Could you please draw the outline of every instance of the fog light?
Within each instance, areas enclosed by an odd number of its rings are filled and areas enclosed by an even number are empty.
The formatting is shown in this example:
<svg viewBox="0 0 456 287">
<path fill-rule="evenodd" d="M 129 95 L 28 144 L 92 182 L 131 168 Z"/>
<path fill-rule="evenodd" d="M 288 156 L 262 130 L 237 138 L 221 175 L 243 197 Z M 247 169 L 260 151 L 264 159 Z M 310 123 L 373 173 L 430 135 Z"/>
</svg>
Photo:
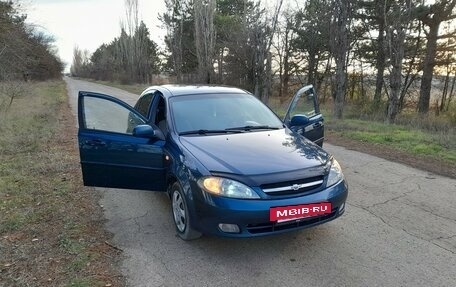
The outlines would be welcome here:
<svg viewBox="0 0 456 287">
<path fill-rule="evenodd" d="M 339 213 L 343 212 L 345 207 L 345 203 L 342 203 L 339 208 Z"/>
<path fill-rule="evenodd" d="M 221 231 L 228 233 L 239 233 L 240 231 L 238 225 L 234 224 L 230 224 L 220 223 L 218 226 Z"/>
</svg>

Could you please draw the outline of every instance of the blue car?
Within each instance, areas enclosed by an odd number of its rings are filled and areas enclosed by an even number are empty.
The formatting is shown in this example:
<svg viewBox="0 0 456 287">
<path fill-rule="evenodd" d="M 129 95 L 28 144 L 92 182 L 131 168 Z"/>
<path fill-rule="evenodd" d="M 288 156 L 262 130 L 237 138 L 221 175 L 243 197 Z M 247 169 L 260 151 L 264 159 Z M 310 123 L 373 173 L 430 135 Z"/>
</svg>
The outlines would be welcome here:
<svg viewBox="0 0 456 287">
<path fill-rule="evenodd" d="M 248 92 L 237 88 L 226 87 L 165 85 L 150 87 L 143 92 L 136 105 L 132 107 L 116 98 L 106 95 L 80 91 L 78 101 L 79 127 L 78 137 L 84 185 L 91 186 L 168 192 L 171 200 L 172 214 L 178 235 L 185 240 L 195 239 L 204 234 L 232 237 L 253 237 L 280 233 L 318 225 L 332 220 L 343 214 L 348 191 L 347 185 L 338 162 L 322 148 L 324 136 L 324 123 L 313 87 L 307 86 L 300 89 L 292 99 L 283 121 L 265 105 Z"/>
</svg>

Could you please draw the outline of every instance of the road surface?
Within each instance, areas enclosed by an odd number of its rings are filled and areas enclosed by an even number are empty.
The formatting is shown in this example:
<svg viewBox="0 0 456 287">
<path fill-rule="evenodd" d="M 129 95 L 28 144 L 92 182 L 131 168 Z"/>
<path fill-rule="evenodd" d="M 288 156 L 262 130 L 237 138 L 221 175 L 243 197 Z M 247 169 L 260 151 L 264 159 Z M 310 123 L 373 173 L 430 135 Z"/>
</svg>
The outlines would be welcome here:
<svg viewBox="0 0 456 287">
<path fill-rule="evenodd" d="M 206 237 L 187 243 L 177 237 L 171 215 L 170 202 L 165 194 L 153 192 L 96 188 L 103 195 L 100 202 L 107 220 L 106 228 L 114 234 L 113 243 L 124 251 L 122 270 L 130 286 L 456 286 L 456 180 L 436 175 L 369 155 L 326 144 L 325 149 L 332 153 L 341 164 L 349 184 L 349 196 L 345 214 L 339 219 L 312 229 L 275 236 L 251 239 L 231 239 Z M 133 105 L 137 101 L 137 96 L 118 89 L 83 81 L 66 78 L 71 106 L 76 116 L 76 99 L 78 90 L 94 91 L 115 96 Z"/>
</svg>

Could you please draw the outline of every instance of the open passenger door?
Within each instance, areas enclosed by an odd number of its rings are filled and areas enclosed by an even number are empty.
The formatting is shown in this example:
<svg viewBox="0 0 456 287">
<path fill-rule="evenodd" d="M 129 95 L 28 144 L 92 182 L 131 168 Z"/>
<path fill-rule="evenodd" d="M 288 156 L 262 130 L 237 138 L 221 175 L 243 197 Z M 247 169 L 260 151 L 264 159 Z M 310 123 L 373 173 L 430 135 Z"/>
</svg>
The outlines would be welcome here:
<svg viewBox="0 0 456 287">
<path fill-rule="evenodd" d="M 289 106 L 283 122 L 292 130 L 312 141 L 322 147 L 324 138 L 324 119 L 319 110 L 318 101 L 315 91 L 312 85 L 307 85 L 296 92 Z"/>
</svg>

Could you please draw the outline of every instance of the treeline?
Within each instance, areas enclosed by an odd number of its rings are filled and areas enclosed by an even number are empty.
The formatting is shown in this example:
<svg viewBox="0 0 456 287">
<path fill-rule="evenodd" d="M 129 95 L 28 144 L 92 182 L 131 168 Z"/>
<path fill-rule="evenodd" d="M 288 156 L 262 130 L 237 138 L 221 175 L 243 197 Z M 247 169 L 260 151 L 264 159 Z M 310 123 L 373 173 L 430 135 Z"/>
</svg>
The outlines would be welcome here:
<svg viewBox="0 0 456 287">
<path fill-rule="evenodd" d="M 22 14 L 17 10 L 18 6 L 11 1 L 0 1 L 0 82 L 22 80 L 26 81 L 31 80 L 45 80 L 53 78 L 60 78 L 63 70 L 63 64 L 59 58 L 53 44 L 53 38 L 41 32 L 39 32 L 31 26 L 25 23 L 26 15 Z"/>
<path fill-rule="evenodd" d="M 252 92 L 263 101 L 267 103 L 272 93 L 273 76 L 276 72 L 277 60 L 277 54 L 272 50 L 275 43 L 274 35 L 277 35 L 281 24 L 279 19 L 283 1 L 277 1 L 278 5 L 271 11 L 264 8 L 259 1 L 235 0 L 210 0 L 206 1 L 200 0 L 189 1 L 181 0 L 166 0 L 167 12 L 162 15 L 161 19 L 167 31 L 165 41 L 168 53 L 166 58 L 165 67 L 175 74 L 178 82 L 188 81 L 184 75 L 191 74 L 195 76 L 189 79 L 200 83 L 213 83 L 235 85 L 246 89 Z"/>
<path fill-rule="evenodd" d="M 385 0 L 357 1 L 339 0 L 273 1 L 247 0 L 165 0 L 167 11 L 159 17 L 168 34 L 165 39 L 166 49 L 159 58 L 155 44 L 148 42 L 150 54 L 138 52 L 137 48 L 145 37 L 139 36 L 139 25 L 125 25 L 121 35 L 110 44 L 101 46 L 91 57 L 82 58 L 90 68 L 88 74 L 96 78 L 119 79 L 123 77 L 133 81 L 150 81 L 151 74 L 159 72 L 175 76 L 178 83 L 192 82 L 240 86 L 254 93 L 257 97 L 267 103 L 273 94 L 285 102 L 298 85 L 313 83 L 322 98 L 329 94 L 333 100 L 335 117 L 342 117 L 346 101 L 360 102 L 367 106 L 366 113 L 382 110 L 387 122 L 392 122 L 405 107 L 426 115 L 432 107 L 438 113 L 454 108 L 456 61 L 455 50 L 456 28 L 454 24 L 456 0 L 437 0 L 432 2 L 412 0 Z M 137 0 L 126 0 L 128 19 L 135 19 Z M 77 54 L 81 52 L 75 51 L 75 63 Z"/>
<path fill-rule="evenodd" d="M 93 78 L 99 80 L 119 81 L 123 83 L 149 83 L 153 75 L 160 73 L 160 60 L 158 54 L 157 44 L 151 40 L 149 31 L 145 24 L 139 20 L 138 13 L 138 2 L 133 0 L 125 0 L 126 14 L 126 21 L 122 23 L 120 36 L 114 39 L 111 43 L 101 45 L 91 56 L 87 51 L 83 51 L 75 47 L 71 74 L 75 76 L 82 77 Z"/>
</svg>

